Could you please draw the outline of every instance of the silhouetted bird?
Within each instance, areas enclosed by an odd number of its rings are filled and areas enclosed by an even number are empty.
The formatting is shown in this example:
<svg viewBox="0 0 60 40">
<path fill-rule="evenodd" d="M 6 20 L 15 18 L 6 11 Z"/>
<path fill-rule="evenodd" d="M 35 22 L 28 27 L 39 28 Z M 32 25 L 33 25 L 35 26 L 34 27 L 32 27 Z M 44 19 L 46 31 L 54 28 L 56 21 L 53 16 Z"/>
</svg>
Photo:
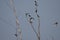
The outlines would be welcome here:
<svg viewBox="0 0 60 40">
<path fill-rule="evenodd" d="M 31 15 L 27 15 L 30 17 L 31 17 Z"/>
<path fill-rule="evenodd" d="M 37 9 L 35 11 L 37 14 Z"/>
<path fill-rule="evenodd" d="M 32 16 L 28 13 L 25 14 L 25 15 L 30 17 Z"/>
<path fill-rule="evenodd" d="M 58 22 L 53 23 L 57 26 L 58 24 Z"/>
<path fill-rule="evenodd" d="M 17 38 L 17 34 L 13 34 L 16 36 Z"/>
<path fill-rule="evenodd" d="M 33 1 L 35 2 L 35 6 L 39 6 L 37 4 L 37 1 Z"/>
<path fill-rule="evenodd" d="M 31 21 L 35 19 L 32 17 L 30 19 L 30 23 L 34 22 L 33 21 Z"/>
<path fill-rule="evenodd" d="M 57 22 L 55 23 L 53 23 L 57 25 L 59 23 Z"/>
</svg>

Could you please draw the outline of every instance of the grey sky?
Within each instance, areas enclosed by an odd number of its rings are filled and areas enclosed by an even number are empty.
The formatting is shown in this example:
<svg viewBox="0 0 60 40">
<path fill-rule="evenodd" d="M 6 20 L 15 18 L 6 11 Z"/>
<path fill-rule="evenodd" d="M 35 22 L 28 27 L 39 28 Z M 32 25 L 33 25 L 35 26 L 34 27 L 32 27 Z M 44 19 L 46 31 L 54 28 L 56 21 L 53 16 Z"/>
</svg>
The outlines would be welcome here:
<svg viewBox="0 0 60 40">
<path fill-rule="evenodd" d="M 41 28 L 40 28 L 40 31 L 41 31 L 41 40 L 47 40 L 48 39 L 48 40 L 51 40 L 52 36 L 54 37 L 55 40 L 60 40 L 60 0 L 38 0 L 39 1 L 38 4 L 39 4 L 39 7 L 38 7 L 38 14 L 40 15 L 41 18 L 41 20 L 40 20 L 41 22 L 40 23 L 41 23 Z M 10 8 L 9 0 L 0 0 L 0 40 L 16 40 L 16 37 L 14 35 L 16 33 L 16 25 L 15 25 L 16 23 L 15 23 L 15 17 L 13 13 L 13 10 Z M 25 14 L 27 12 L 31 13 L 33 17 L 34 16 L 34 18 L 36 18 L 35 14 L 34 14 L 34 0 L 15 0 L 14 2 L 15 2 L 15 7 L 16 7 L 17 15 L 18 16 L 20 23 L 20 25 L 22 29 L 22 34 L 23 34 L 23 40 L 37 40 L 37 38 L 34 32 L 33 31 L 29 23 L 27 22 Z M 37 26 L 37 22 L 35 22 L 37 20 L 35 19 L 35 21 L 34 21 L 35 23 L 34 23 L 35 28 L 37 29 L 36 25 Z M 58 22 L 58 26 L 57 27 L 55 25 L 52 24 L 57 21 Z M 7 3 L 8 3 L 8 4 Z"/>
</svg>

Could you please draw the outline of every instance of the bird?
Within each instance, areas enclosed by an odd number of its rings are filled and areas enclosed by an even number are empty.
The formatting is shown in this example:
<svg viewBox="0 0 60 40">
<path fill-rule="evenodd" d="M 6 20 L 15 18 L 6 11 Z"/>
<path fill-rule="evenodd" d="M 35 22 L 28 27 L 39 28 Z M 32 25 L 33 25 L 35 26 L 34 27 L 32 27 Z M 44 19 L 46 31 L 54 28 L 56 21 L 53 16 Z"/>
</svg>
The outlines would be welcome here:
<svg viewBox="0 0 60 40">
<path fill-rule="evenodd" d="M 17 34 L 13 34 L 16 36 L 17 38 Z"/>
<path fill-rule="evenodd" d="M 35 0 L 34 2 L 36 2 Z"/>
<path fill-rule="evenodd" d="M 39 6 L 37 4 L 37 1 L 33 1 L 35 2 L 35 6 Z"/>
<path fill-rule="evenodd" d="M 59 22 L 54 23 L 57 25 L 58 23 Z"/>
<path fill-rule="evenodd" d="M 32 16 L 30 19 L 30 23 L 32 23 L 34 19 Z"/>
<path fill-rule="evenodd" d="M 57 26 L 58 24 L 58 22 L 53 23 Z"/>
<path fill-rule="evenodd" d="M 37 9 L 35 11 L 37 14 Z"/>
</svg>

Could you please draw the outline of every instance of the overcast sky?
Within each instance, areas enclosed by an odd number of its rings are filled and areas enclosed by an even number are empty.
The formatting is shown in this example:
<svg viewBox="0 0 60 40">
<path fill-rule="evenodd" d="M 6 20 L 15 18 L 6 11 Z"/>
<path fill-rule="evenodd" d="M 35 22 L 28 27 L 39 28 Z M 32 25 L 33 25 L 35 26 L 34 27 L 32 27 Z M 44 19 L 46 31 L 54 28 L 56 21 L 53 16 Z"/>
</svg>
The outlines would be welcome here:
<svg viewBox="0 0 60 40">
<path fill-rule="evenodd" d="M 54 38 L 54 40 L 60 40 L 60 0 L 38 0 L 38 5 L 39 5 L 38 9 L 38 13 L 40 16 L 40 32 L 41 34 L 40 33 L 41 40 L 51 40 L 53 36 Z M 34 23 L 35 21 L 34 26 L 37 31 L 37 25 L 36 18 L 37 20 L 36 15 L 35 13 L 34 15 L 34 9 L 35 11 L 34 4 L 34 0 L 14 0 L 14 4 L 16 8 L 18 18 L 20 22 L 20 24 L 22 31 L 22 36 L 23 40 L 37 40 L 37 38 L 34 32 L 31 27 L 31 26 L 28 22 L 26 18 L 25 13 L 28 13 L 26 12 L 30 13 L 31 13 L 31 14 L 35 19 Z M 16 37 L 14 35 L 16 32 L 16 26 L 15 17 L 13 13 L 13 9 L 12 11 L 11 6 L 9 0 L 0 0 L 0 40 L 16 40 Z M 57 26 L 53 24 L 57 21 L 58 23 L 58 25 Z"/>
</svg>

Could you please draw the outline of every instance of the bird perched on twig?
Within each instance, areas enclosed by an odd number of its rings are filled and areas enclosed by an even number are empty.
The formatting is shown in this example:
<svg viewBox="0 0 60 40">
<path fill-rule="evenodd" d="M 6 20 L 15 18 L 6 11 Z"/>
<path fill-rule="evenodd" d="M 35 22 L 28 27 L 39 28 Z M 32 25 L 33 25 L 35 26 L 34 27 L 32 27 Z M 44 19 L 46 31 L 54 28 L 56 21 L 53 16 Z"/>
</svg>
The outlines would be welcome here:
<svg viewBox="0 0 60 40">
<path fill-rule="evenodd" d="M 35 2 L 35 6 L 39 6 L 37 4 L 37 1 L 33 1 Z"/>
<path fill-rule="evenodd" d="M 29 13 L 28 13 L 26 13 L 26 16 L 28 16 L 28 19 L 31 24 L 34 19 Z"/>
<path fill-rule="evenodd" d="M 16 36 L 17 38 L 17 34 L 13 34 Z"/>
<path fill-rule="evenodd" d="M 34 19 L 32 16 L 30 19 L 30 22 L 31 24 Z"/>
<path fill-rule="evenodd" d="M 25 15 L 31 17 L 30 13 L 26 13 Z"/>
</svg>

